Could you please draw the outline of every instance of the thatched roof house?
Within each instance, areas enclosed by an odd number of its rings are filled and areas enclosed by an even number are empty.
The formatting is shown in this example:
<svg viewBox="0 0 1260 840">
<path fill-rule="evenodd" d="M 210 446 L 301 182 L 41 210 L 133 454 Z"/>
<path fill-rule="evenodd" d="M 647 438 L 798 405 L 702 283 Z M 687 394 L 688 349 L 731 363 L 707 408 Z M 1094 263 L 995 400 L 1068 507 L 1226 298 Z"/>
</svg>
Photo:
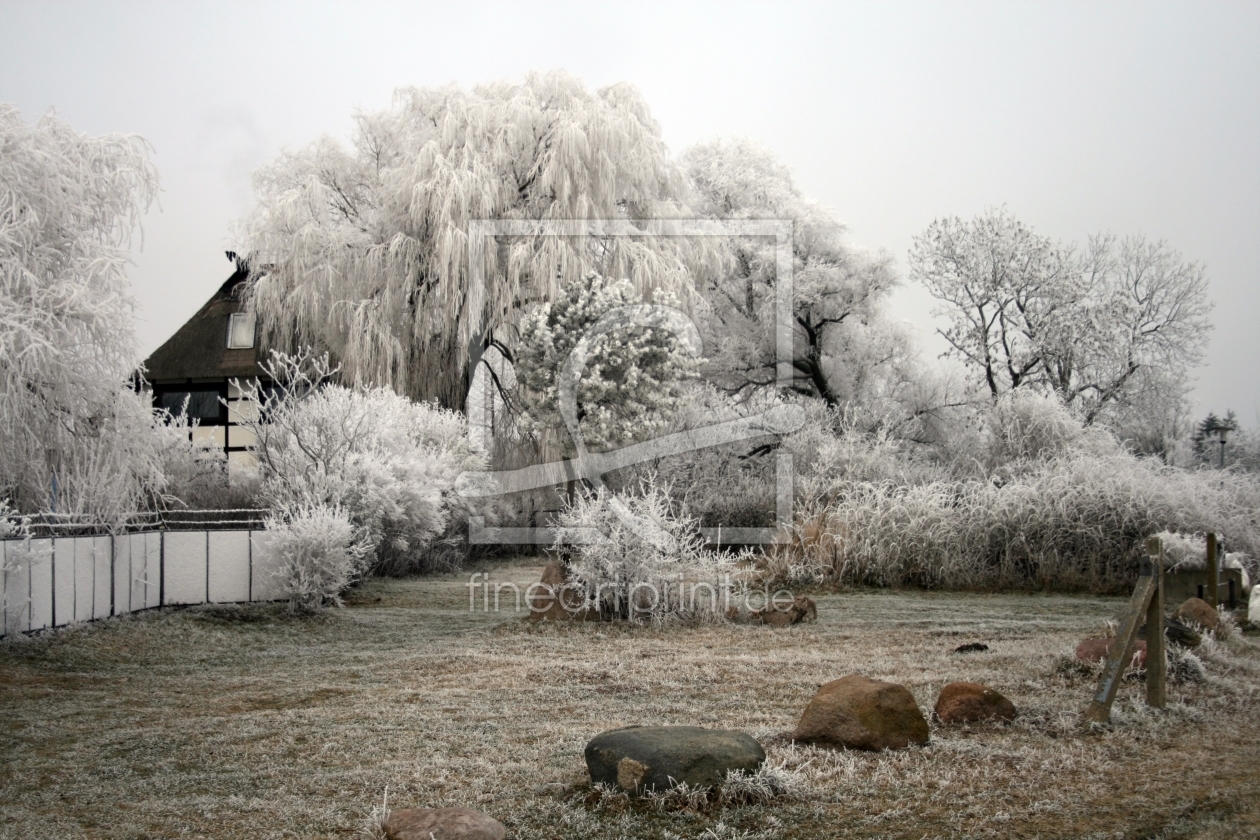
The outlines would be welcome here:
<svg viewBox="0 0 1260 840">
<path fill-rule="evenodd" d="M 253 464 L 253 456 L 246 450 L 254 441 L 248 429 L 237 425 L 244 412 L 253 410 L 253 406 L 245 401 L 229 380 L 261 379 L 254 317 L 244 312 L 242 296 L 249 279 L 248 263 L 233 252 L 227 252 L 228 258 L 234 262 L 235 270 L 212 297 L 178 330 L 144 362 L 144 379 L 152 390 L 155 406 L 177 412 L 186 405 L 189 417 L 199 422 L 193 438 L 206 445 L 223 448 L 231 464 Z"/>
</svg>

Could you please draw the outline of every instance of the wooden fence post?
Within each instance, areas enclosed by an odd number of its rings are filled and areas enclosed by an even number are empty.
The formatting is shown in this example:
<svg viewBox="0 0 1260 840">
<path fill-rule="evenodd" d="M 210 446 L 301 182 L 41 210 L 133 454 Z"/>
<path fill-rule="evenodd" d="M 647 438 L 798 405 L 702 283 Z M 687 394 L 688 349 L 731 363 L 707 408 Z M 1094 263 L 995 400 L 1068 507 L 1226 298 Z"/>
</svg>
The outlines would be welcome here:
<svg viewBox="0 0 1260 840">
<path fill-rule="evenodd" d="M 1120 626 L 1109 650 L 1098 691 L 1085 711 L 1083 718 L 1086 723 L 1106 723 L 1122 677 L 1132 658 L 1138 629 L 1147 615 L 1150 602 L 1159 584 L 1151 558 L 1144 556 L 1141 561 L 1140 575 L 1133 594 L 1122 615 Z M 1153 632 L 1162 638 L 1163 630 L 1162 612 Z M 1152 628 L 1148 627 L 1148 665 L 1149 661 Z"/>
<path fill-rule="evenodd" d="M 1162 544 L 1158 538 L 1152 537 L 1146 542 L 1146 551 L 1153 568 L 1155 587 L 1146 611 L 1147 645 L 1146 672 L 1146 701 L 1148 706 L 1160 709 L 1166 708 L 1166 690 L 1167 662 L 1165 652 L 1164 607 L 1164 554 Z"/>
<path fill-rule="evenodd" d="M 1217 538 L 1215 533 L 1208 533 L 1206 537 L 1207 571 L 1207 584 L 1205 588 L 1206 601 L 1213 609 L 1217 609 L 1218 605 L 1219 575 L 1217 549 Z"/>
</svg>

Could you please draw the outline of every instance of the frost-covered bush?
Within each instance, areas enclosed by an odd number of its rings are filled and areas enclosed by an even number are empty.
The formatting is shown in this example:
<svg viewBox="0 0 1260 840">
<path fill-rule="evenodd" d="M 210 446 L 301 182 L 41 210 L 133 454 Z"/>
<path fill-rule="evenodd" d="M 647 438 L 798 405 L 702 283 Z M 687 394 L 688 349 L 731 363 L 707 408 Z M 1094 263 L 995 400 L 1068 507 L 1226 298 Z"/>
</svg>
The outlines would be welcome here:
<svg viewBox="0 0 1260 840">
<path fill-rule="evenodd" d="M 907 441 L 893 433 L 888 425 L 868 416 L 862 417 L 853 409 L 830 409 L 816 403 L 806 404 L 807 420 L 802 429 L 782 439 L 782 449 L 793 454 L 797 478 L 795 485 L 796 496 L 807 505 L 821 501 L 831 495 L 837 487 L 853 482 L 904 485 L 921 484 L 946 478 L 947 474 L 942 465 L 930 462 Z"/>
<path fill-rule="evenodd" d="M 591 529 L 606 537 L 602 542 L 580 546 L 570 570 L 586 602 L 603 617 L 635 620 L 680 617 L 702 618 L 721 616 L 727 604 L 732 563 L 728 557 L 706 549 L 695 521 L 674 511 L 667 493 L 648 483 L 637 496 L 616 497 L 606 492 L 580 495 L 560 516 L 555 545 L 559 550 Z M 616 513 L 618 505 L 637 521 L 628 522 Z"/>
<path fill-rule="evenodd" d="M 170 425 L 170 417 L 162 412 L 154 414 L 148 393 L 138 393 L 123 385 L 108 403 L 100 407 L 89 423 L 82 424 L 71 454 L 64 452 L 56 476 L 56 493 L 51 495 L 49 507 L 57 513 L 70 515 L 78 522 L 118 527 L 128 522 L 136 512 L 163 507 L 170 501 L 167 494 L 172 453 L 183 452 L 190 458 L 192 445 L 187 439 L 187 426 Z"/>
<path fill-rule="evenodd" d="M 291 608 L 297 611 L 312 611 L 323 606 L 340 606 L 340 594 L 366 571 L 371 561 L 372 544 L 362 528 L 354 525 L 346 512 L 338 507 L 322 505 L 299 505 L 279 509 L 266 519 L 268 538 L 263 544 L 263 558 L 271 567 L 289 597 Z"/>
<path fill-rule="evenodd" d="M 1221 476 L 1180 470 L 1121 452 L 1106 457 L 1078 453 L 1030 465 L 1001 481 L 978 479 L 939 481 L 918 485 L 853 481 L 837 483 L 825 501 L 802 506 L 795 525 L 803 559 L 820 566 L 835 582 L 956 588 L 1012 586 L 1120 592 L 1133 584 L 1144 539 L 1163 530 L 1229 532 L 1233 544 L 1251 554 L 1260 537 L 1253 515 L 1260 502 L 1260 483 L 1241 475 Z"/>
<path fill-rule="evenodd" d="M 269 372 L 280 387 L 272 394 L 261 397 L 260 421 L 253 421 L 262 478 L 259 496 L 274 511 L 326 507 L 341 510 L 374 548 L 373 571 L 389 575 L 426 569 L 428 548 L 448 526 L 453 506 L 461 504 L 452 491 L 456 477 L 464 470 L 483 468 L 484 459 L 468 450 L 465 420 L 459 413 L 412 401 L 387 389 L 351 389 L 332 384 L 327 357 L 313 360 L 308 352 L 293 358 L 274 353 Z"/>
<path fill-rule="evenodd" d="M 7 499 L 0 498 L 0 538 L 11 538 L 28 536 L 30 531 L 30 524 L 29 517 L 22 517 Z"/>
</svg>

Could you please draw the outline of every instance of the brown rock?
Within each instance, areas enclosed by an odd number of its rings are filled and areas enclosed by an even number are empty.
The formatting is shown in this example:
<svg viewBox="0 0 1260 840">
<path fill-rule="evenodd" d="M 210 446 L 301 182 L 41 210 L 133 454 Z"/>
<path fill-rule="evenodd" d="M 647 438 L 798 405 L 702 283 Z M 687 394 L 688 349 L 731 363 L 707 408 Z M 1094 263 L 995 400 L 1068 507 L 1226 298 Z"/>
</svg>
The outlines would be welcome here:
<svg viewBox="0 0 1260 840">
<path fill-rule="evenodd" d="M 550 561 L 544 568 L 541 580 L 538 584 L 531 585 L 527 592 L 527 599 L 530 611 L 528 618 L 532 621 L 553 621 L 582 620 L 588 618 L 587 611 L 583 606 L 583 597 L 577 587 L 571 584 L 567 565 L 561 561 Z"/>
<path fill-rule="evenodd" d="M 1197 598 L 1190 598 L 1184 602 L 1174 611 L 1173 618 L 1184 622 L 1197 624 L 1210 632 L 1215 632 L 1219 623 L 1219 614 L 1204 600 Z"/>
<path fill-rule="evenodd" d="M 909 690 L 901 685 L 874 680 L 858 675 L 851 675 L 822 685 L 808 705 L 792 737 L 793 740 L 825 746 L 872 750 L 903 748 L 910 744 L 926 744 L 929 739 L 929 727 Z"/>
<path fill-rule="evenodd" d="M 792 625 L 806 621 L 816 621 L 817 617 L 816 605 L 812 598 L 805 596 L 796 596 L 792 604 L 784 609 L 779 609 L 772 605 L 752 613 L 752 622 L 779 627 Z"/>
<path fill-rule="evenodd" d="M 987 720 L 1011 721 L 1016 717 L 1017 711 L 1012 702 L 996 691 L 986 686 L 969 682 L 955 682 L 946 685 L 939 694 L 934 710 L 938 719 L 947 724 L 976 722 Z"/>
<path fill-rule="evenodd" d="M 504 840 L 506 833 L 505 827 L 496 820 L 480 812 L 465 808 L 441 808 L 435 809 L 418 808 L 392 811 L 384 823 L 385 836 L 391 840 Z"/>
<path fill-rule="evenodd" d="M 1084 640 L 1076 647 L 1075 654 L 1077 660 L 1088 662 L 1098 662 L 1106 659 L 1110 652 L 1114 637 L 1094 638 Z M 1144 668 L 1146 660 L 1146 641 L 1140 639 L 1135 641 L 1133 653 L 1130 662 L 1127 667 Z"/>
</svg>

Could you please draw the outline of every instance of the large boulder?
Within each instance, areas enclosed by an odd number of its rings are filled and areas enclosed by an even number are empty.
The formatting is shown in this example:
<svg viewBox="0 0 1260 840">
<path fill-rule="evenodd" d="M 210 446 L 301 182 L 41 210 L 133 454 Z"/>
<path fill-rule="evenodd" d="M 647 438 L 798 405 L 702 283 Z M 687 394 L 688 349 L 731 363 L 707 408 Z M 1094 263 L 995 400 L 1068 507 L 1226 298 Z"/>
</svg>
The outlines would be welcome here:
<svg viewBox="0 0 1260 840">
<path fill-rule="evenodd" d="M 937 699 L 934 710 L 938 719 L 947 724 L 970 723 L 989 720 L 1012 721 L 1017 715 L 1017 709 L 1011 701 L 993 689 L 983 685 L 970 682 L 955 682 L 945 685 Z"/>
<path fill-rule="evenodd" d="M 765 761 L 765 751 L 755 739 L 743 733 L 690 726 L 633 726 L 604 732 L 592 739 L 585 747 L 585 758 L 592 783 L 604 783 L 638 795 L 652 789 L 660 791 L 684 782 L 690 787 L 719 786 L 729 770 L 740 770 L 750 773 L 756 771 Z"/>
<path fill-rule="evenodd" d="M 1085 662 L 1097 662 L 1105 660 L 1110 653 L 1114 637 L 1106 638 L 1092 638 L 1083 640 L 1075 649 L 1075 656 L 1077 660 Z M 1126 666 L 1141 669 L 1145 667 L 1147 651 L 1146 641 L 1140 639 L 1135 641 L 1130 661 Z"/>
<path fill-rule="evenodd" d="M 926 744 L 929 739 L 929 726 L 910 691 L 901 685 L 871 679 L 858 675 L 851 675 L 822 685 L 805 710 L 791 738 L 796 741 L 830 747 L 870 750 L 899 749 L 912 744 Z"/>
<path fill-rule="evenodd" d="M 1219 623 L 1219 616 L 1216 610 L 1205 601 L 1198 598 L 1190 598 L 1181 604 L 1173 613 L 1173 618 L 1183 622 L 1197 624 L 1210 632 L 1215 632 Z"/>
<path fill-rule="evenodd" d="M 532 621 L 556 621 L 585 620 L 598 616 L 584 606 L 582 594 L 577 587 L 571 584 L 568 567 L 563 561 L 551 561 L 545 565 L 540 583 L 529 586 L 527 593 L 527 600 L 530 612 L 528 618 Z"/>
<path fill-rule="evenodd" d="M 387 840 L 504 840 L 506 833 L 505 827 L 496 820 L 480 812 L 465 808 L 417 808 L 391 811 L 383 826 Z"/>
</svg>

